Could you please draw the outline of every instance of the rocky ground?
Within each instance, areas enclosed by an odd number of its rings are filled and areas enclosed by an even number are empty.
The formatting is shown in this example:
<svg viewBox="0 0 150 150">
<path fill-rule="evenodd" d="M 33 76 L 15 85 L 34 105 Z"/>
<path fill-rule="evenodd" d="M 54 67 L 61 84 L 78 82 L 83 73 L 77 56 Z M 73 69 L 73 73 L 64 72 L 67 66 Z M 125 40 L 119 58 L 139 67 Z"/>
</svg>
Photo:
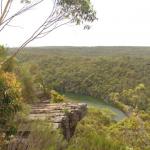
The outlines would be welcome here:
<svg viewBox="0 0 150 150">
<path fill-rule="evenodd" d="M 46 100 L 34 105 L 33 105 L 31 110 L 32 110 L 29 116 L 29 119 L 32 120 L 47 120 L 52 123 L 52 124 L 54 128 L 58 128 L 62 129 L 64 136 L 68 141 L 73 135 L 77 124 L 85 115 L 87 111 L 87 104 L 81 103 L 60 103 L 50 104 L 48 100 L 47 102 Z"/>
</svg>

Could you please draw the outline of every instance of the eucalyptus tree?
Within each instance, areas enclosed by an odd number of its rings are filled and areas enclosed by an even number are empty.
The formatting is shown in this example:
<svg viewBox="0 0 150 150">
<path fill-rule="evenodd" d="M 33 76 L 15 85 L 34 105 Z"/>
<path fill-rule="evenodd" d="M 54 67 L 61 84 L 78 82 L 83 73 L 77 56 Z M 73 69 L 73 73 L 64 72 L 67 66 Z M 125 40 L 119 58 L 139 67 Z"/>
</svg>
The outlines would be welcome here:
<svg viewBox="0 0 150 150">
<path fill-rule="evenodd" d="M 5 63 L 10 59 L 14 57 L 29 43 L 34 40 L 38 38 L 42 38 L 54 30 L 60 27 L 69 23 L 75 23 L 76 25 L 83 24 L 84 24 L 84 29 L 89 29 L 90 27 L 91 26 L 87 25 L 88 22 L 92 22 L 97 19 L 95 10 L 94 10 L 90 0 L 52 0 L 52 9 L 51 9 L 49 14 L 47 14 L 47 17 L 39 27 L 34 31 L 33 32 L 29 38 L 24 41 L 14 54 L 7 59 L 5 61 L 1 62 L 1 65 Z M 46 0 L 23 0 L 19 1 L 23 4 L 23 7 L 17 10 L 16 11 L 13 15 L 11 9 L 13 9 L 14 4 L 18 1 L 14 0 L 1 0 L 0 3 L 0 32 L 5 29 L 6 26 L 10 25 L 10 22 L 15 19 L 19 16 L 40 4 Z M 29 22 L 30 26 L 31 25 L 33 24 Z"/>
</svg>

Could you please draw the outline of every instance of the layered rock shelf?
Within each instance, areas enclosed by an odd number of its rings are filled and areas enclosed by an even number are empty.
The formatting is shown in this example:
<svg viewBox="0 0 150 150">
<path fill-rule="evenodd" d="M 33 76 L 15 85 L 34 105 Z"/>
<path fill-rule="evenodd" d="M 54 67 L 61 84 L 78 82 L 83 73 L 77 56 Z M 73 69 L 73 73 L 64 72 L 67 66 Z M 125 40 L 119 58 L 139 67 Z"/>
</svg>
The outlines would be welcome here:
<svg viewBox="0 0 150 150">
<path fill-rule="evenodd" d="M 68 141 L 73 135 L 77 124 L 85 115 L 87 111 L 87 104 L 81 103 L 63 103 L 49 104 L 49 101 L 43 101 L 43 102 L 32 106 L 32 110 L 29 116 L 29 120 L 46 120 L 50 122 L 56 130 L 58 128 L 62 129 L 64 136 Z"/>
</svg>

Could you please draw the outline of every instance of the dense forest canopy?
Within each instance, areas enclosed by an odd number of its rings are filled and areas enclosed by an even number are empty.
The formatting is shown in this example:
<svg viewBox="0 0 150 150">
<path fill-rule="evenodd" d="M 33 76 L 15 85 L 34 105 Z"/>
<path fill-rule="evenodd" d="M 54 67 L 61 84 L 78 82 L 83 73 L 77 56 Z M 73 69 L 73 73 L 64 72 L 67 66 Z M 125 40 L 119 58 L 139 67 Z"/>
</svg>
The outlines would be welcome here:
<svg viewBox="0 0 150 150">
<path fill-rule="evenodd" d="M 69 92 L 86 95 L 92 96 L 98 98 L 102 100 L 109 101 L 112 93 L 121 93 L 126 90 L 134 89 L 141 84 L 145 85 L 144 86 L 144 91 L 140 90 L 140 94 L 144 93 L 144 96 L 138 101 L 140 109 L 149 110 L 150 99 L 149 98 L 150 80 L 149 76 L 150 72 L 150 63 L 149 56 L 150 52 L 149 48 L 136 48 L 132 47 L 128 48 L 118 47 L 114 48 L 108 47 L 86 48 L 63 47 L 49 48 L 37 48 L 33 49 L 27 48 L 25 53 L 20 55 L 21 60 L 30 62 L 31 70 L 34 76 L 38 78 L 40 77 L 45 85 L 46 88 L 58 90 L 60 92 Z M 126 100 L 120 99 L 124 104 L 130 105 L 135 100 L 128 100 L 126 95 Z M 134 93 L 131 97 L 137 95 Z"/>
<path fill-rule="evenodd" d="M 32 130 L 31 134 L 28 139 L 28 145 L 32 147 L 36 150 L 45 150 L 49 149 L 56 150 L 116 150 L 150 150 L 150 80 L 149 76 L 150 72 L 150 48 L 134 47 L 98 47 L 94 48 L 76 47 L 40 47 L 38 48 L 27 48 L 19 54 L 17 58 L 7 62 L 1 69 L 0 80 L 0 131 L 0 150 L 6 149 L 9 140 L 11 142 L 11 137 L 16 135 L 20 124 L 20 120 L 26 121 L 29 112 L 30 105 L 38 102 L 40 98 L 44 98 L 49 99 L 50 103 L 70 102 L 72 99 L 67 99 L 61 94 L 66 93 L 71 93 L 95 97 L 97 101 L 103 101 L 123 111 L 128 115 L 120 121 L 114 120 L 114 115 L 110 110 L 94 108 L 89 108 L 86 116 L 78 125 L 73 137 L 72 137 L 70 141 L 65 141 L 59 131 L 54 131 L 51 126 L 43 125 L 48 123 L 46 122 L 35 122 L 28 125 Z M 7 52 L 3 45 L 0 49 L 0 59 L 2 60 L 12 53 L 17 49 L 14 48 Z M 39 139 L 40 143 L 33 140 L 33 139 Z M 2 110 L 5 106 L 7 111 Z M 28 128 L 27 123 L 25 128 Z M 41 97 L 38 96 L 42 93 Z"/>
<path fill-rule="evenodd" d="M 101 147 L 102 141 L 107 145 L 104 149 L 126 149 L 131 148 L 135 150 L 149 150 L 150 141 L 150 134 L 149 129 L 150 117 L 149 119 L 150 111 L 150 70 L 150 47 L 84 47 L 40 47 L 38 48 L 28 48 L 18 56 L 18 61 L 24 65 L 29 67 L 36 87 L 40 86 L 42 90 L 46 91 L 55 90 L 62 93 L 71 93 L 91 96 L 96 98 L 100 101 L 104 101 L 117 107 L 126 113 L 129 117 L 117 123 L 109 122 L 109 119 L 111 118 L 108 114 L 104 117 L 100 119 L 101 113 L 96 110 L 90 112 L 88 117 L 80 124 L 74 137 L 71 141 L 69 148 L 76 149 L 87 149 L 86 146 L 93 148 L 94 150 Z M 102 125 L 104 120 L 108 123 Z M 78 142 L 78 148 L 75 143 Z M 88 142 L 89 136 L 91 140 Z M 98 136 L 103 133 L 103 136 Z M 112 143 L 111 139 L 115 140 Z M 87 126 L 83 127 L 85 123 Z M 83 136 L 81 138 L 81 131 Z M 99 118 L 101 123 L 98 122 Z M 96 143 L 95 141 L 100 141 Z"/>
<path fill-rule="evenodd" d="M 83 24 L 84 29 L 90 29 L 89 23 L 97 20 L 96 13 L 91 3 L 91 0 L 55 0 L 49 3 L 52 7 L 42 24 L 17 48 L 6 48 L 0 44 L 0 150 L 8 150 L 12 149 L 21 150 L 150 150 L 150 58 L 150 47 L 31 47 L 25 48 L 27 44 L 36 39 L 42 38 L 54 30 L 69 23 L 73 23 L 77 25 Z M 0 32 L 4 30 L 6 26 L 11 26 L 10 23 L 19 16 L 41 4 L 45 0 L 18 0 L 18 6 L 16 1 L 10 0 L 5 1 L 1 0 L 0 5 Z M 70 94 L 75 97 L 82 96 L 82 99 L 89 97 L 89 101 L 93 101 L 97 106 L 98 102 L 111 107 L 97 107 L 87 104 L 83 104 L 85 109 L 84 114 L 76 115 L 72 114 L 82 110 L 81 105 L 77 104 L 81 109 L 77 111 L 73 104 L 74 112 L 67 107 L 66 103 L 73 103 L 73 97 L 65 96 Z M 109 108 L 116 109 L 118 113 L 123 114 L 122 119 L 115 119 L 115 115 Z M 69 139 L 65 138 L 65 133 L 66 128 L 70 128 L 73 136 Z M 78 119 L 74 126 L 69 122 L 66 123 L 64 118 L 72 121 Z M 85 118 L 77 124 L 80 117 L 86 114 Z M 63 110 L 59 110 L 62 105 L 66 106 Z M 55 106 L 58 107 L 58 113 L 55 112 Z M 32 26 L 32 21 L 27 23 Z M 61 118 L 62 124 L 58 123 Z M 51 110 L 51 105 L 54 110 Z M 53 116 L 56 115 L 56 120 Z M 41 121 L 38 117 L 41 116 Z M 62 128 L 64 125 L 64 131 Z"/>
</svg>

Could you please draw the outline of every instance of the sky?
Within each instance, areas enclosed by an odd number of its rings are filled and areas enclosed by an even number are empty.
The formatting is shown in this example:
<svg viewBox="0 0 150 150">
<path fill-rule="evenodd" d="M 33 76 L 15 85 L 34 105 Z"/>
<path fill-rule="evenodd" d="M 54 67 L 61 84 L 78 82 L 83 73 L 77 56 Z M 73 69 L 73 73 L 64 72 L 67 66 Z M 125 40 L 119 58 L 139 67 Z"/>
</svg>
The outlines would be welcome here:
<svg viewBox="0 0 150 150">
<path fill-rule="evenodd" d="M 78 26 L 71 24 L 64 26 L 52 32 L 47 36 L 41 39 L 32 42 L 27 46 L 150 46 L 150 0 L 92 0 L 92 3 L 97 13 L 98 21 L 93 22 L 90 30 L 83 30 L 83 26 Z M 13 27 L 7 26 L 0 34 L 0 43 L 10 47 L 17 47 L 21 45 L 32 33 L 39 26 L 49 13 L 51 6 L 50 0 L 45 0 L 40 6 L 33 9 L 21 16 L 15 19 L 11 24 L 12 26 L 16 26 L 18 27 Z M 19 2 L 13 6 L 12 12 L 20 7 Z"/>
</svg>

